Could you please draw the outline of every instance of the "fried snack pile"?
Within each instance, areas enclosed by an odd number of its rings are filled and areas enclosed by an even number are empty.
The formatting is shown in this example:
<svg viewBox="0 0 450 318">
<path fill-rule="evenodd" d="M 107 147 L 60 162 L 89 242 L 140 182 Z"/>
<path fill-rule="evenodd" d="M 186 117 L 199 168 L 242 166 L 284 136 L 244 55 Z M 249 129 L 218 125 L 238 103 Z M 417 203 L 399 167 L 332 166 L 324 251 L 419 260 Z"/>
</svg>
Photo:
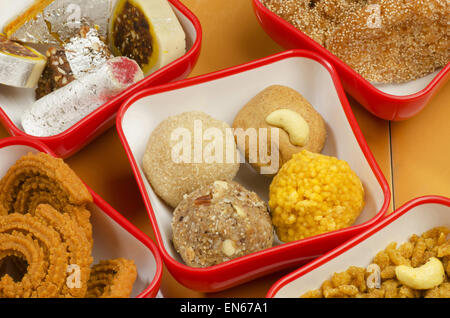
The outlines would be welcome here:
<svg viewBox="0 0 450 318">
<path fill-rule="evenodd" d="M 422 77 L 447 64 L 450 60 L 450 6 L 448 0 L 370 0 L 260 0 L 267 8 L 309 36 L 345 62 L 369 81 L 376 83 L 397 83 L 409 81 Z"/>
<path fill-rule="evenodd" d="M 89 211 L 85 206 L 93 201 L 91 194 L 74 172 L 61 160 L 42 153 L 34 154 L 30 153 L 17 161 L 0 181 L 0 298 L 29 298 L 86 297 L 91 295 L 88 281 L 93 279 L 91 273 L 93 237 Z M 115 291 L 102 296 L 109 297 L 129 297 L 136 277 L 136 267 L 132 261 L 121 260 L 119 270 L 110 272 L 103 289 Z M 124 282 L 123 272 L 135 273 L 125 276 L 128 281 Z M 115 265 L 115 260 L 107 261 Z"/>
<path fill-rule="evenodd" d="M 442 227 L 437 227 L 426 232 L 420 236 L 414 235 L 405 243 L 399 246 L 394 242 L 388 245 L 386 249 L 378 253 L 373 260 L 373 264 L 379 265 L 380 271 L 380 288 L 369 288 L 367 283 L 369 276 L 368 271 L 364 268 L 352 266 L 342 273 L 335 273 L 330 280 L 325 281 L 319 290 L 313 290 L 306 293 L 301 297 L 308 298 L 416 298 L 422 297 L 429 298 L 450 298 L 450 239 L 447 238 L 450 233 L 450 228 Z M 400 267 L 409 267 L 413 270 L 430 264 L 430 259 L 443 266 L 443 278 L 441 283 L 433 288 L 425 289 L 418 289 L 407 286 L 414 282 L 402 281 L 402 275 L 398 278 Z M 416 272 L 411 278 L 421 284 L 427 283 L 426 277 L 420 277 Z M 427 270 L 419 274 L 432 277 L 434 269 L 428 266 Z"/>
<path fill-rule="evenodd" d="M 293 155 L 292 159 L 283 165 L 278 173 L 274 178 L 270 186 L 269 205 L 272 212 L 272 220 L 277 232 L 278 237 L 284 242 L 289 242 L 347 227 L 353 224 L 361 212 L 364 206 L 364 190 L 360 180 L 345 161 L 304 150 Z"/>
</svg>

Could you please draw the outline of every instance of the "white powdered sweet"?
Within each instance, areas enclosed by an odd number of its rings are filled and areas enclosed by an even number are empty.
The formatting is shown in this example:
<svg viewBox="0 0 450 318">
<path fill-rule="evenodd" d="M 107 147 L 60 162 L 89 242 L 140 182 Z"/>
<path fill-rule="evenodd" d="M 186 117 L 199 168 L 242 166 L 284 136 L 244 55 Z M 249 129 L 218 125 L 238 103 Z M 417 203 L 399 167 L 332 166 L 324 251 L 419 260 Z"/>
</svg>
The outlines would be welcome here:
<svg viewBox="0 0 450 318">
<path fill-rule="evenodd" d="M 98 32 L 94 29 L 90 27 L 84 35 L 82 31 L 81 36 L 72 37 L 69 43 L 64 45 L 65 53 L 73 74 L 75 78 L 79 78 L 87 73 L 92 71 L 99 66 L 105 63 L 111 56 L 109 49 L 103 41 L 99 37 Z"/>
<path fill-rule="evenodd" d="M 117 57 L 109 60 L 92 72 L 45 96 L 38 100 L 28 109 L 24 113 L 22 117 L 22 127 L 27 134 L 40 137 L 54 136 L 66 130 L 130 86 L 143 78 L 143 74 L 137 63 L 133 60 L 123 57 Z"/>
</svg>

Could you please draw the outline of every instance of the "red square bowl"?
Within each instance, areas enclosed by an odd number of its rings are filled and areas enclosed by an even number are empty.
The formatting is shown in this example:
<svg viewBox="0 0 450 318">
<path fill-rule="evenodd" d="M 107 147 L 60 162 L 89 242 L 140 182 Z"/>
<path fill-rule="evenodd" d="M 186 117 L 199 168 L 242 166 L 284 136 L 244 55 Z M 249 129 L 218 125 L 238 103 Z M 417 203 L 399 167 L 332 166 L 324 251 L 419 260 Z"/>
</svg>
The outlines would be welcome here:
<svg viewBox="0 0 450 318">
<path fill-rule="evenodd" d="M 332 251 L 282 278 L 272 286 L 267 295 L 268 298 L 296 298 L 313 289 L 318 289 L 324 281 L 328 279 L 336 272 L 342 272 L 351 266 L 367 267 L 379 251 L 384 250 L 390 242 L 404 243 L 414 234 L 419 235 L 437 226 L 445 226 L 450 227 L 450 198 L 435 196 L 426 196 L 410 201 L 404 205 L 377 224 Z"/>
<path fill-rule="evenodd" d="M 138 275 L 132 291 L 132 297 L 145 298 L 155 297 L 159 290 L 162 275 L 163 265 L 161 257 L 158 249 L 151 239 L 124 218 L 121 214 L 116 211 L 94 192 L 88 188 L 95 201 L 88 207 L 91 212 L 91 220 L 93 231 L 94 244 L 92 253 L 95 264 L 104 259 L 112 259 L 122 257 L 134 260 L 137 268 Z M 0 178 L 4 175 L 11 166 L 22 156 L 30 152 L 43 152 L 55 156 L 52 150 L 44 144 L 25 137 L 12 137 L 8 138 L 0 139 Z"/>
<path fill-rule="evenodd" d="M 297 50 L 285 52 L 225 70 L 145 90 L 131 97 L 120 110 L 117 120 L 117 128 L 145 202 L 157 241 L 167 268 L 179 282 L 192 289 L 208 292 L 223 290 L 277 270 L 303 263 L 324 253 L 376 223 L 383 217 L 389 205 L 390 193 L 387 183 L 372 155 L 357 124 L 337 75 L 331 65 L 315 53 Z M 254 96 L 268 86 L 273 84 L 286 85 L 302 93 L 322 115 L 327 123 L 328 137 L 323 153 L 336 156 L 347 161 L 363 181 L 366 191 L 366 207 L 354 225 L 348 228 L 290 243 L 283 244 L 277 241 L 274 247 L 217 265 L 205 268 L 193 268 L 185 265 L 175 250 L 171 242 L 171 220 L 173 210 L 163 203 L 155 193 L 143 174 L 141 163 L 149 136 L 159 123 L 170 116 L 188 111 L 202 111 L 231 125 L 238 111 Z M 242 164 L 235 180 L 259 195 L 263 200 L 267 201 L 270 179 L 257 173 L 247 164 Z"/>
<path fill-rule="evenodd" d="M 401 84 L 373 84 L 366 80 L 349 66 L 329 51 L 289 23 L 276 15 L 264 6 L 260 0 L 252 0 L 255 13 L 259 22 L 268 35 L 286 49 L 307 49 L 317 53 L 331 62 L 336 69 L 341 79 L 345 90 L 357 100 L 362 105 L 373 114 L 383 119 L 396 121 L 407 119 L 419 113 L 450 77 L 450 63 L 440 70 L 416 80 Z"/>
<path fill-rule="evenodd" d="M 27 135 L 22 129 L 20 119 L 24 109 L 34 101 L 34 89 L 12 88 L 0 84 L 0 121 L 12 136 L 26 136 L 33 140 L 41 141 L 49 147 L 54 153 L 60 157 L 66 158 L 72 155 L 113 125 L 118 110 L 124 100 L 140 90 L 148 87 L 186 78 L 193 68 L 200 53 L 202 31 L 200 23 L 193 13 L 188 10 L 179 0 L 169 0 L 186 34 L 187 48 L 187 53 L 171 63 L 146 77 L 94 111 L 90 114 L 65 131 L 57 135 L 49 137 L 38 137 Z"/>
</svg>

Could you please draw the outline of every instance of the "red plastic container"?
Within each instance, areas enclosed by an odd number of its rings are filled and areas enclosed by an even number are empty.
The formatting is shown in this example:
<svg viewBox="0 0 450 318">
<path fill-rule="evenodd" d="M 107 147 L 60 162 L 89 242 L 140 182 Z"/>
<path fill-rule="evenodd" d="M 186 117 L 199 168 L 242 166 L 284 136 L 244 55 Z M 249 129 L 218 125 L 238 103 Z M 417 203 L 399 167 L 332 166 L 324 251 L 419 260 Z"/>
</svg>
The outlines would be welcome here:
<svg viewBox="0 0 450 318">
<path fill-rule="evenodd" d="M 321 284 L 335 273 L 344 271 L 350 266 L 357 266 L 364 267 L 368 266 L 378 251 L 384 250 L 392 241 L 400 244 L 408 240 L 411 235 L 415 234 L 419 235 L 434 227 L 441 226 L 450 227 L 450 198 L 438 196 L 425 196 L 410 201 L 377 224 L 371 227 L 356 237 L 338 247 L 332 251 L 282 278 L 273 285 L 267 294 L 267 298 L 285 298 L 298 297 L 310 290 L 320 288 Z"/>
<path fill-rule="evenodd" d="M 151 298 L 156 296 L 160 286 L 163 268 L 162 260 L 158 249 L 151 239 L 128 221 L 119 213 L 110 206 L 98 195 L 88 187 L 94 201 L 89 208 L 91 212 L 91 220 L 93 231 L 94 244 L 92 253 L 95 263 L 103 259 L 111 259 L 121 257 L 133 259 L 137 267 L 138 276 L 133 288 L 132 297 L 143 298 Z M 50 148 L 43 144 L 26 137 L 8 137 L 0 140 L 0 178 L 4 175 L 9 168 L 22 156 L 30 152 L 43 152 L 55 156 L 54 152 Z"/>
<path fill-rule="evenodd" d="M 117 116 L 117 128 L 134 173 L 146 206 L 157 241 L 167 268 L 178 281 L 189 288 L 206 292 L 213 292 L 228 288 L 281 269 L 302 264 L 326 252 L 378 222 L 386 212 L 390 201 L 390 191 L 386 181 L 367 145 L 351 110 L 336 72 L 326 60 L 314 53 L 306 51 L 295 50 L 286 52 L 221 71 L 141 91 L 125 102 Z M 173 211 L 156 195 L 143 174 L 141 162 L 149 136 L 160 122 L 170 116 L 189 111 L 204 111 L 213 117 L 231 124 L 238 111 L 255 95 L 268 86 L 274 84 L 290 86 L 303 94 L 322 115 L 327 123 L 329 135 L 323 153 L 336 156 L 347 161 L 361 178 L 366 190 L 366 207 L 355 225 L 348 228 L 285 244 L 278 241 L 274 247 L 207 268 L 193 268 L 185 265 L 171 244 L 171 230 L 170 223 Z M 270 179 L 255 173 L 247 164 L 242 164 L 239 172 L 234 180 L 255 192 L 267 202 Z"/>
<path fill-rule="evenodd" d="M 450 77 L 450 63 L 437 73 L 430 75 L 425 78 L 403 84 L 386 86 L 386 85 L 375 86 L 366 80 L 345 63 L 308 36 L 269 10 L 258 0 L 252 0 L 255 13 L 259 22 L 268 35 L 286 49 L 307 49 L 316 52 L 331 62 L 336 69 L 342 81 L 345 90 L 357 100 L 362 105 L 373 114 L 383 119 L 396 121 L 407 119 L 419 113 Z"/>
<path fill-rule="evenodd" d="M 133 94 L 147 87 L 163 84 L 168 82 L 186 78 L 193 68 L 199 56 L 202 37 L 202 31 L 200 23 L 193 13 L 186 8 L 179 0 L 169 0 L 185 31 L 187 39 L 188 52 L 183 56 L 140 81 L 117 96 L 65 131 L 55 136 L 47 137 L 36 137 L 27 135 L 20 127 L 20 114 L 16 114 L 25 105 L 15 105 L 6 111 L 5 105 L 0 105 L 0 121 L 12 136 L 26 136 L 33 140 L 40 141 L 44 143 L 56 154 L 60 157 L 66 158 L 72 155 L 106 130 L 114 125 L 116 114 L 122 102 Z M 20 91 L 11 88 L 6 94 L 5 100 L 10 99 L 17 99 L 16 95 L 21 96 Z"/>
</svg>

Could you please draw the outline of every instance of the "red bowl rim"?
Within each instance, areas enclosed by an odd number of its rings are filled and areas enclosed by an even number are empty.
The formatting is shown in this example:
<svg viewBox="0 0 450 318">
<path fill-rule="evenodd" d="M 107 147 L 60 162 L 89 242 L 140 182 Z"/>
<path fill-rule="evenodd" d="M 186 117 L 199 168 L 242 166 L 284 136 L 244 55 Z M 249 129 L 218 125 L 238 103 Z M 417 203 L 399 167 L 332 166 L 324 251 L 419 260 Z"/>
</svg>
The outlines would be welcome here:
<svg viewBox="0 0 450 318">
<path fill-rule="evenodd" d="M 420 205 L 433 203 L 443 205 L 450 206 L 450 198 L 440 196 L 430 195 L 428 196 L 424 196 L 413 199 L 403 205 L 385 218 L 380 223 L 376 224 L 352 239 L 342 244 L 326 254 L 290 273 L 280 279 L 271 286 L 265 298 L 274 298 L 278 291 L 289 283 L 312 271 L 335 258 L 354 247 L 390 224 L 412 209 Z"/>
<path fill-rule="evenodd" d="M 131 223 L 127 219 L 114 209 L 88 186 L 86 186 L 93 197 L 94 203 L 97 206 L 105 213 L 150 250 L 154 257 L 156 266 L 155 276 L 152 281 L 136 298 L 154 297 L 158 292 L 161 280 L 163 269 L 163 263 L 158 249 L 156 245 L 150 238 Z M 48 154 L 57 157 L 51 149 L 44 144 L 26 137 L 9 137 L 0 139 L 0 149 L 5 147 L 18 145 L 23 146 L 27 146 Z"/>
<path fill-rule="evenodd" d="M 352 233 L 368 227 L 376 223 L 385 215 L 390 203 L 391 193 L 387 182 L 367 144 L 353 114 L 338 76 L 331 64 L 319 55 L 311 51 L 299 50 L 286 51 L 233 67 L 215 72 L 159 86 L 146 89 L 135 94 L 125 101 L 118 113 L 116 121 L 116 125 L 119 136 L 130 163 L 144 201 L 156 238 L 157 243 L 159 247 L 165 262 L 175 267 L 188 273 L 215 273 L 219 272 L 223 269 L 232 268 L 249 260 L 264 254 L 273 254 L 280 250 L 306 244 L 312 241 L 318 240 L 324 237 L 339 235 L 349 232 Z M 279 61 L 290 57 L 305 57 L 316 61 L 326 68 L 330 74 L 336 89 L 339 98 L 350 125 L 361 149 L 380 185 L 384 195 L 384 202 L 379 212 L 371 219 L 361 224 L 352 226 L 341 230 L 319 235 L 294 242 L 286 243 L 280 245 L 231 260 L 220 264 L 205 268 L 198 268 L 190 267 L 179 262 L 169 255 L 164 246 L 161 234 L 157 225 L 157 221 L 141 175 L 122 128 L 122 120 L 129 107 L 138 100 L 147 96 L 195 85 L 211 81 L 247 71 Z"/>
<path fill-rule="evenodd" d="M 252 0 L 254 7 L 257 12 L 262 12 L 266 15 L 268 15 L 279 24 L 288 29 L 297 33 L 301 37 L 303 41 L 308 42 L 310 45 L 327 59 L 333 63 L 344 69 L 348 72 L 364 86 L 368 90 L 373 94 L 382 96 L 386 99 L 399 102 L 412 101 L 416 100 L 431 93 L 436 86 L 450 73 L 450 62 L 446 64 L 430 82 L 425 88 L 415 93 L 407 95 L 397 95 L 386 93 L 377 88 L 335 55 L 326 49 L 303 32 L 271 11 L 262 4 L 260 0 Z"/>
<path fill-rule="evenodd" d="M 202 30 L 200 22 L 196 16 L 184 5 L 178 0 L 168 0 L 171 4 L 181 12 L 194 26 L 196 33 L 196 39 L 189 51 L 179 58 L 126 89 L 126 90 L 104 104 L 69 128 L 57 135 L 46 137 L 38 137 L 30 135 L 26 133 L 15 125 L 9 117 L 0 106 L 0 119 L 9 130 L 13 132 L 15 136 L 25 136 L 33 140 L 45 142 L 58 142 L 79 131 L 84 127 L 86 123 L 92 121 L 101 113 L 106 109 L 119 102 L 119 101 L 131 96 L 133 91 L 138 91 L 147 85 L 147 83 L 156 79 L 165 74 L 166 70 L 173 68 L 187 60 L 193 59 L 200 49 L 202 40 Z"/>
</svg>

